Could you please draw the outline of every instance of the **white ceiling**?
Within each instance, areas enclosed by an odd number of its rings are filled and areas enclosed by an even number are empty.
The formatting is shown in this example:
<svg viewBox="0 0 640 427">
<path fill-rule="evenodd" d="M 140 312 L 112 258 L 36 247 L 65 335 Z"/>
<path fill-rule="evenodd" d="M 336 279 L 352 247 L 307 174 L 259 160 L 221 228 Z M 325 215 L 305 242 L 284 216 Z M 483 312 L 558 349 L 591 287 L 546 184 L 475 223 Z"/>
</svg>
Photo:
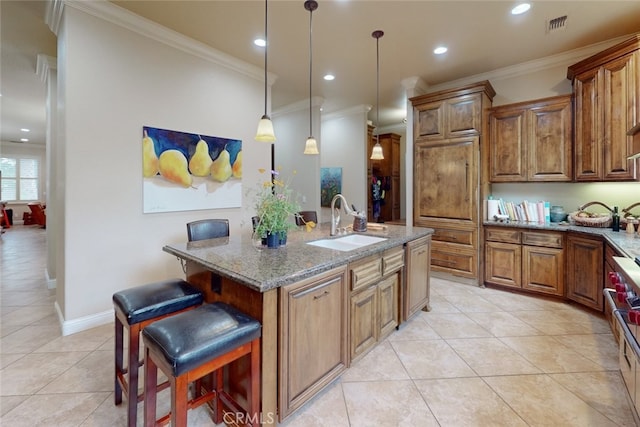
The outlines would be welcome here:
<svg viewBox="0 0 640 427">
<path fill-rule="evenodd" d="M 514 17 L 509 13 L 515 2 L 507 0 L 484 1 L 318 0 L 319 6 L 313 15 L 313 96 L 324 97 L 324 113 L 364 104 L 375 106 L 370 116 L 375 122 L 376 86 L 376 42 L 371 33 L 379 28 L 386 33 L 380 40 L 380 126 L 398 124 L 405 116 L 405 90 L 401 83 L 404 78 L 417 76 L 430 86 L 553 55 L 640 31 L 640 1 L 549 1 L 535 1 L 527 14 Z M 0 137 L 4 142 L 20 139 L 20 127 L 30 127 L 32 141 L 44 144 L 44 85 L 35 74 L 36 55 L 40 53 L 55 56 L 55 39 L 44 23 L 45 2 L 1 0 L 1 55 L 2 104 Z M 238 58 L 261 67 L 265 64 L 263 50 L 254 46 L 252 40 L 264 34 L 264 1 L 221 1 L 129 1 L 113 3 Z M 304 9 L 302 0 L 270 0 L 269 5 L 269 72 L 279 76 L 273 88 L 273 110 L 309 98 L 309 12 Z M 564 30 L 547 32 L 547 21 L 563 15 L 569 16 Z M 450 50 L 438 58 L 431 51 L 439 44 L 446 44 Z M 327 72 L 335 73 L 336 79 L 329 83 L 320 78 Z"/>
</svg>

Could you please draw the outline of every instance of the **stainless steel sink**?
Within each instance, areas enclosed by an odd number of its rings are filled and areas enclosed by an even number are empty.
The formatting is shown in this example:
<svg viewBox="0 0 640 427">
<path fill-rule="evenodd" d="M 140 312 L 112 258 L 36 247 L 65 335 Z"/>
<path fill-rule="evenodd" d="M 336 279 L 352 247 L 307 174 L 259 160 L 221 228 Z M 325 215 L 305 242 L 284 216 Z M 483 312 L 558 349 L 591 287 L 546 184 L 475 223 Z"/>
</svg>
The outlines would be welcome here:
<svg viewBox="0 0 640 427">
<path fill-rule="evenodd" d="M 324 248 L 342 251 L 350 251 L 369 245 L 387 240 L 386 238 L 357 234 L 352 234 L 347 236 L 331 239 L 323 239 L 310 242 L 307 242 L 307 244 Z"/>
</svg>

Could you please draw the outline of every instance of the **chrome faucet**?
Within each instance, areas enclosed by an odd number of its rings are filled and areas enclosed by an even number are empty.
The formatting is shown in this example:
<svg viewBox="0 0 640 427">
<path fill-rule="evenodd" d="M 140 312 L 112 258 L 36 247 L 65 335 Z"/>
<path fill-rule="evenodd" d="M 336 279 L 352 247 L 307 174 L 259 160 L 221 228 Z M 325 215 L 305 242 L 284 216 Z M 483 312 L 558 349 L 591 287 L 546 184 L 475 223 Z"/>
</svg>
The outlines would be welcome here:
<svg viewBox="0 0 640 427">
<path fill-rule="evenodd" d="M 335 209 L 335 203 L 337 199 L 341 199 L 345 212 L 349 215 L 354 215 L 357 213 L 351 209 L 348 204 L 346 200 L 342 194 L 337 194 L 332 198 L 331 205 L 331 224 L 330 235 L 333 236 L 337 234 L 337 229 L 339 228 L 340 220 L 340 214 L 339 209 Z"/>
</svg>

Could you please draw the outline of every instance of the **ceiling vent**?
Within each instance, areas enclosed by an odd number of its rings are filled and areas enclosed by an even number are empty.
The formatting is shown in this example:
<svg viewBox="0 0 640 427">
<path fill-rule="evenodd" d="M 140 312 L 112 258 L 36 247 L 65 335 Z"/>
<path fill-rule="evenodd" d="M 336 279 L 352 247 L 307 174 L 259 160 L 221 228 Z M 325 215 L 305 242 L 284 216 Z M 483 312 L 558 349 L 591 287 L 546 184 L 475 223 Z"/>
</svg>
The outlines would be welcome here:
<svg viewBox="0 0 640 427">
<path fill-rule="evenodd" d="M 546 24 L 546 32 L 547 34 L 555 32 L 566 29 L 568 19 L 568 15 L 563 15 L 547 21 Z"/>
</svg>

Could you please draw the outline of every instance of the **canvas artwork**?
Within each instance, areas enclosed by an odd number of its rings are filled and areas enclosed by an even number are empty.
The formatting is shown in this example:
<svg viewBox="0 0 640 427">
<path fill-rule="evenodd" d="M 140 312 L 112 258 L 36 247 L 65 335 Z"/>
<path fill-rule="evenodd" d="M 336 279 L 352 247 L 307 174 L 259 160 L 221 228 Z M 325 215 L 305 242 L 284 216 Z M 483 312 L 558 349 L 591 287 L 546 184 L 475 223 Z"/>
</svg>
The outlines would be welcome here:
<svg viewBox="0 0 640 427">
<path fill-rule="evenodd" d="M 240 207 L 242 199 L 242 141 L 238 140 L 155 128 L 144 126 L 142 135 L 143 211 L 147 213 Z"/>
<path fill-rule="evenodd" d="M 342 168 L 336 167 L 330 168 L 321 168 L 320 182 L 321 184 L 321 207 L 330 207 L 332 198 L 337 194 L 341 193 Z"/>
</svg>

